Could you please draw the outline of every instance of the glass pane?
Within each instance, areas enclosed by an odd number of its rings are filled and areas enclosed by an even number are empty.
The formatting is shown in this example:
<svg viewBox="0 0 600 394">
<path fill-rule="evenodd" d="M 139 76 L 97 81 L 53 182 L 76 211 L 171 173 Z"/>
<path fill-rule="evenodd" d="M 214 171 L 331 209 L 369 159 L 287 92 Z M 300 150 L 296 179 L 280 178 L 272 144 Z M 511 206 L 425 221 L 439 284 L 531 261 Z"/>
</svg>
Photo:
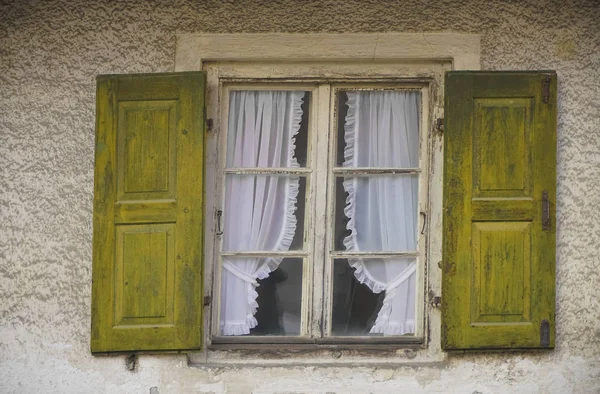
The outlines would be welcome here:
<svg viewBox="0 0 600 394">
<path fill-rule="evenodd" d="M 227 155 L 226 164 L 228 168 L 252 167 L 259 168 L 288 167 L 305 167 L 307 159 L 308 119 L 308 112 L 310 101 L 310 92 L 298 91 L 267 91 L 238 90 L 230 92 L 227 137 Z"/>
<path fill-rule="evenodd" d="M 421 93 L 417 91 L 400 90 L 390 91 L 380 90 L 376 91 L 338 91 L 337 98 L 338 117 L 337 122 L 337 165 L 345 167 L 380 167 L 415 168 L 419 166 L 419 123 L 421 99 Z"/>
<path fill-rule="evenodd" d="M 306 177 L 291 175 L 247 175 L 227 174 L 225 178 L 225 196 L 223 217 L 221 221 L 221 229 L 223 233 L 223 251 L 276 251 L 299 250 L 303 249 L 305 209 Z"/>
<path fill-rule="evenodd" d="M 415 258 L 371 259 L 335 259 L 333 269 L 333 301 L 331 334 L 335 336 L 372 336 L 413 335 L 415 330 L 415 313 L 416 297 L 415 276 L 416 262 Z"/>
<path fill-rule="evenodd" d="M 417 247 L 417 229 L 419 220 L 418 209 L 418 175 L 379 175 L 347 178 L 337 177 L 335 192 L 335 224 L 334 243 L 336 251 L 370 251 L 374 252 L 389 251 L 415 251 Z"/>
<path fill-rule="evenodd" d="M 279 267 L 272 271 L 266 278 L 257 280 L 258 286 L 254 288 L 249 279 L 256 277 L 256 273 L 268 266 L 274 269 L 277 265 L 277 259 L 261 257 L 226 257 L 224 261 L 224 267 L 222 271 L 221 306 L 221 335 L 300 335 L 301 321 L 303 260 L 299 258 L 287 258 L 280 260 Z M 257 292 L 256 304 L 249 297 L 253 290 L 248 291 L 249 287 Z M 237 270 L 237 275 L 231 272 Z M 246 281 L 242 278 L 247 276 Z"/>
</svg>

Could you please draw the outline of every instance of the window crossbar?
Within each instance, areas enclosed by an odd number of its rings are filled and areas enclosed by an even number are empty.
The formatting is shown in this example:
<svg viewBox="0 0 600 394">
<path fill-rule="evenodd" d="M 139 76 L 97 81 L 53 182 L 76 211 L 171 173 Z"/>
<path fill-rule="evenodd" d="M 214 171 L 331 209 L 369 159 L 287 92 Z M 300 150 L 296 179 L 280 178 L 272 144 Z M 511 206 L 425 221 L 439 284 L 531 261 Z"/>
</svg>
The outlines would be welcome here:
<svg viewBox="0 0 600 394">
<path fill-rule="evenodd" d="M 224 174 L 245 175 L 261 174 L 270 175 L 307 175 L 312 173 L 312 169 L 306 168 L 227 168 L 223 170 Z"/>
<path fill-rule="evenodd" d="M 341 251 L 330 253 L 330 257 L 335 259 L 352 258 L 384 258 L 411 257 L 418 257 L 420 253 L 418 251 L 414 251 L 382 252 L 348 252 Z"/>
<path fill-rule="evenodd" d="M 357 168 L 337 167 L 332 169 L 332 172 L 337 175 L 359 175 L 363 176 L 376 175 L 417 175 L 421 173 L 421 170 L 418 168 L 367 168 L 369 167 L 361 168 Z"/>
<path fill-rule="evenodd" d="M 236 256 L 243 257 L 307 257 L 310 253 L 306 251 L 299 250 L 297 251 L 224 251 L 220 253 L 221 256 L 226 257 Z"/>
</svg>

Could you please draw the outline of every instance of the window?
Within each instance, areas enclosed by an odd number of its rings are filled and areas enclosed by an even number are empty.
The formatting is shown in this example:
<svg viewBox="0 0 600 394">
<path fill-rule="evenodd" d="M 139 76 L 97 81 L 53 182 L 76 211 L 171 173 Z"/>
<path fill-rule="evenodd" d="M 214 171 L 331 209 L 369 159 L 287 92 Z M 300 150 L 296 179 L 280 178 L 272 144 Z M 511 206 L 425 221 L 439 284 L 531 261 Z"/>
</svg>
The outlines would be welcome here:
<svg viewBox="0 0 600 394">
<path fill-rule="evenodd" d="M 310 85 L 265 83 L 248 85 L 225 82 L 222 92 L 223 107 L 220 148 L 222 153 L 216 190 L 224 189 L 222 208 L 217 207 L 218 274 L 213 293 L 220 296 L 215 305 L 213 335 L 225 341 L 227 336 L 249 335 L 251 340 L 269 341 L 269 336 L 293 336 L 307 339 L 400 336 L 415 338 L 422 333 L 423 306 L 418 303 L 417 292 L 421 292 L 424 252 L 427 203 L 427 133 L 421 129 L 427 122 L 428 83 L 376 82 L 358 84 L 345 82 L 325 83 L 317 82 Z M 317 114 L 328 121 L 318 122 Z"/>
<path fill-rule="evenodd" d="M 176 351 L 207 349 L 202 362 L 247 363 L 257 358 L 248 348 L 288 350 L 261 342 L 298 343 L 313 352 L 309 362 L 324 363 L 323 352 L 350 345 L 352 356 L 330 353 L 339 362 L 378 362 L 385 356 L 392 362 L 440 361 L 444 350 L 553 348 L 554 344 L 555 172 L 556 132 L 556 74 L 552 72 L 446 72 L 452 69 L 478 68 L 478 37 L 445 34 L 318 35 L 249 35 L 245 41 L 229 35 L 184 37 L 178 45 L 176 64 L 203 72 L 99 76 L 97 94 L 91 352 Z M 281 124 L 280 142 L 263 144 L 273 133 L 259 133 L 255 141 L 267 149 L 267 162 L 256 161 L 257 148 L 247 149 L 245 128 L 236 127 L 248 120 L 247 114 L 257 117 Z M 369 127 L 382 111 L 365 104 L 375 100 L 390 102 L 402 98 L 410 104 L 402 111 L 406 132 L 387 132 L 395 127 Z M 404 136 L 406 151 L 392 157 L 373 149 L 373 142 L 392 135 Z M 235 223 L 249 222 L 247 205 L 267 215 L 249 233 Z M 279 104 L 269 110 L 244 111 L 246 104 L 267 98 Z M 390 315 L 383 308 L 395 285 L 404 309 L 398 318 L 395 297 Z M 262 284 L 247 288 L 245 302 L 228 302 L 257 278 Z M 356 344 L 374 344 L 377 351 L 365 359 Z M 251 323 L 255 299 L 263 308 Z M 278 291 L 297 296 L 277 300 Z M 374 278 L 365 289 L 355 282 Z M 219 305 L 226 309 L 222 328 Z M 397 151 L 391 142 L 383 153 Z M 397 352 L 406 343 L 420 344 Z M 385 196 L 372 204 L 371 196 Z M 299 361 L 277 358 L 277 363 Z M 188 52 L 205 54 L 204 60 Z M 390 205 L 387 194 L 397 197 Z"/>
</svg>

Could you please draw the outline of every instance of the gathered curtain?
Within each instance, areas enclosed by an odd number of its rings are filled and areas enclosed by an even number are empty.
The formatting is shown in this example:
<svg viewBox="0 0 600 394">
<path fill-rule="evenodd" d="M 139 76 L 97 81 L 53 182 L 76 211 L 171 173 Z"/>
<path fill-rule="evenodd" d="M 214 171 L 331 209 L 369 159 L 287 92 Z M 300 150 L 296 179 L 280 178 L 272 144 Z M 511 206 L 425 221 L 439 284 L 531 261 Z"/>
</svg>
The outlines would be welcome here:
<svg viewBox="0 0 600 394">
<path fill-rule="evenodd" d="M 299 167 L 295 156 L 295 137 L 299 130 L 302 116 L 302 104 L 304 92 L 280 91 L 232 91 L 230 95 L 226 165 L 230 168 L 252 167 L 259 168 Z M 295 214 L 299 184 L 299 176 L 253 175 L 228 175 L 225 180 L 224 223 L 223 251 L 285 251 L 290 248 L 296 229 L 296 219 Z M 258 284 L 257 280 L 267 278 L 280 264 L 282 258 L 240 257 L 223 257 L 221 291 L 220 328 L 222 335 L 246 335 L 258 324 L 255 315 L 258 306 L 256 288 Z"/>
<path fill-rule="evenodd" d="M 345 145 L 343 167 L 390 167 L 413 168 L 419 166 L 419 115 L 420 93 L 411 91 L 356 91 L 347 93 L 348 110 L 344 126 Z M 344 213 L 348 220 L 346 228 L 351 233 L 343 239 L 347 252 L 417 251 L 418 195 L 418 175 L 380 175 L 374 176 L 345 178 L 343 184 L 347 197 Z M 358 281 L 368 286 L 373 293 L 385 292 L 383 303 L 370 332 L 388 335 L 399 335 L 414 333 L 415 323 L 415 290 L 416 260 L 413 256 L 392 258 L 350 258 L 349 262 Z"/>
</svg>

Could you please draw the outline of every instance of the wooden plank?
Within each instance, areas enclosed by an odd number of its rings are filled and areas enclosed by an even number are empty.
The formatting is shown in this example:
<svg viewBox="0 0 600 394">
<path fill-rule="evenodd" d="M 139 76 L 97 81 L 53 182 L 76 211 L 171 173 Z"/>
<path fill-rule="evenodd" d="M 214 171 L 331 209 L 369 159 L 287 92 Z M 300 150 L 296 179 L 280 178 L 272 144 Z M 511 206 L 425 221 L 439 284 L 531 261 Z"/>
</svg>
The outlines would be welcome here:
<svg viewBox="0 0 600 394">
<path fill-rule="evenodd" d="M 177 203 L 175 200 L 167 201 L 155 201 L 149 202 L 135 202 L 131 201 L 123 202 L 116 202 L 114 210 L 114 221 L 116 224 L 135 223 L 148 223 L 171 222 L 175 222 L 177 213 Z"/>
<path fill-rule="evenodd" d="M 499 218 L 510 218 L 510 220 L 529 221 L 533 220 L 534 212 L 534 201 L 532 198 L 522 199 L 479 199 L 473 198 L 471 203 L 472 205 L 472 220 L 474 221 L 499 220 Z"/>
</svg>

